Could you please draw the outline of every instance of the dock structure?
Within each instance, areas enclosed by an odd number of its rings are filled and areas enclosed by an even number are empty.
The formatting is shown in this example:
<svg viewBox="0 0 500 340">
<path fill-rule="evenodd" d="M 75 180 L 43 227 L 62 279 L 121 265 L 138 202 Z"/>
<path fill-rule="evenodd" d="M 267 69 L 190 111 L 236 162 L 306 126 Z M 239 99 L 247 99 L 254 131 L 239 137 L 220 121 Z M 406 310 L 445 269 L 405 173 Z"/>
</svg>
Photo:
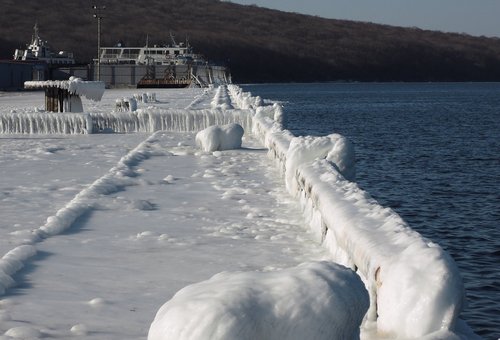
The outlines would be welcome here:
<svg viewBox="0 0 500 340">
<path fill-rule="evenodd" d="M 105 87 L 103 82 L 97 81 L 84 81 L 79 78 L 72 77 L 68 80 L 58 81 L 28 81 L 24 83 L 25 89 L 43 89 L 45 92 L 45 107 L 46 111 L 55 112 L 83 112 L 83 106 L 80 96 L 82 95 L 89 99 L 96 101 L 100 101 L 104 92 Z"/>
<path fill-rule="evenodd" d="M 10 169 L 19 170 L 34 161 L 28 175 L 3 176 L 9 188 L 17 178 L 22 185 L 35 174 L 55 169 L 52 180 L 77 169 L 82 191 L 59 190 L 68 202 L 38 228 L 21 233 L 7 233 L 13 242 L 0 242 L 9 251 L 2 258 L 9 272 L 0 272 L 0 295 L 23 277 L 15 274 L 38 252 L 36 243 L 71 229 L 86 229 L 85 239 L 66 234 L 59 255 L 51 258 L 56 267 L 77 271 L 64 277 L 64 283 L 80 294 L 68 303 L 75 311 L 60 307 L 57 270 L 36 274 L 33 282 L 44 282 L 27 290 L 29 301 L 48 301 L 32 304 L 17 303 L 16 294 L 9 297 L 14 302 L 7 306 L 18 315 L 37 320 L 38 308 L 58 310 L 65 325 L 75 321 L 66 315 L 88 315 L 89 304 L 113 301 L 116 308 L 104 309 L 98 320 L 78 319 L 96 332 L 106 332 L 121 340 L 126 332 L 135 338 L 142 337 L 144 319 L 129 315 L 126 330 L 123 322 L 116 322 L 116 310 L 130 309 L 130 296 L 143 289 L 143 281 L 157 289 L 134 300 L 142 311 L 154 305 L 160 295 L 174 296 L 178 282 L 166 281 L 185 274 L 178 261 L 165 261 L 165 258 L 183 259 L 197 276 L 186 276 L 186 282 L 194 283 L 208 275 L 230 270 L 283 267 L 319 257 L 313 243 L 324 248 L 322 257 L 348 268 L 360 276 L 370 297 L 370 305 L 362 325 L 355 321 L 355 328 L 367 333 L 360 338 L 374 338 L 381 334 L 394 338 L 414 339 L 429 338 L 474 338 L 459 318 L 464 301 L 464 286 L 458 267 L 444 249 L 416 232 L 392 209 L 383 207 L 355 183 L 355 155 L 352 143 L 338 133 L 325 136 L 295 136 L 283 126 L 286 113 L 281 104 L 262 100 L 234 85 L 203 90 L 162 91 L 163 99 L 134 112 L 111 111 L 110 107 L 117 102 L 108 97 L 100 108 L 84 114 L 63 114 L 40 112 L 0 112 L 0 132 L 17 133 L 75 134 L 108 131 L 115 134 L 85 139 L 85 146 L 80 145 L 80 140 L 57 139 L 46 146 L 28 147 L 21 163 Z M 246 133 L 244 149 L 205 151 L 196 146 L 194 132 L 229 123 L 239 123 Z M 95 100 L 102 97 L 101 84 L 72 79 L 65 82 L 39 82 L 26 84 L 28 88 L 58 87 Z M 305 312 L 310 313 L 310 306 L 323 305 L 316 295 L 306 299 L 302 293 L 295 299 L 285 290 L 297 286 L 295 277 L 284 284 L 286 305 L 305 306 Z M 267 307 L 277 304 L 267 296 L 248 298 L 249 284 L 230 298 L 243 307 L 264 301 L 270 302 L 258 310 L 268 314 Z M 109 279 L 100 285 L 99 296 L 86 304 L 80 303 L 95 293 L 81 277 L 102 278 L 104 267 Z M 32 193 L 41 201 L 54 190 L 36 185 Z M 19 214 L 5 214 L 21 226 L 32 220 Z M 18 329 L 19 321 L 6 320 L 7 336 Z M 214 303 L 214 309 L 229 314 L 234 307 Z M 141 272 L 142 281 L 130 280 L 130 268 Z M 101 170 L 113 158 L 118 162 L 103 175 Z M 314 314 L 313 320 L 304 324 L 304 329 L 317 330 Z M 207 134 L 200 139 L 217 142 L 219 134 Z M 288 329 L 295 331 L 297 318 L 291 317 Z M 145 139 L 130 132 L 153 133 Z M 51 151 L 60 149 L 67 151 L 59 157 Z M 89 252 L 103 252 L 107 256 L 89 256 Z M 79 266 L 67 266 L 69 256 Z M 10 149 L 6 149 L 9 163 L 13 163 Z M 63 162 L 71 152 L 73 162 Z M 312 230 L 304 235 L 304 223 Z M 118 293 L 114 282 L 122 282 Z M 14 139 L 16 151 L 22 145 Z M 269 176 L 270 165 L 277 172 Z M 271 161 L 264 160 L 266 149 Z M 64 327 L 61 337 L 70 332 Z M 115 140 L 109 146 L 101 142 Z M 26 245 L 26 235 L 33 236 Z M 43 212 L 38 203 L 33 206 Z M 232 203 L 236 209 L 226 209 Z M 346 309 L 336 309 L 343 315 Z M 11 249 L 11 244 L 21 244 Z"/>
<path fill-rule="evenodd" d="M 81 112 L 83 108 L 81 104 L 81 98 L 77 95 L 71 94 L 68 90 L 55 87 L 45 87 L 45 107 L 46 111 L 55 112 Z"/>
</svg>

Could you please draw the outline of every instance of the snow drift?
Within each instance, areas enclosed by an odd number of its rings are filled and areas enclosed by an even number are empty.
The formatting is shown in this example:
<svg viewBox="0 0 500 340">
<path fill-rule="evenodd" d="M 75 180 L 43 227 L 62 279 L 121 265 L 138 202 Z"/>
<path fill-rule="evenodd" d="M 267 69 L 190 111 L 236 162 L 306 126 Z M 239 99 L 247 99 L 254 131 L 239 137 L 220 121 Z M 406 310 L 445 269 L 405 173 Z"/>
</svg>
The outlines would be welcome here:
<svg viewBox="0 0 500 340">
<path fill-rule="evenodd" d="M 150 328 L 148 340 L 234 339 L 248 340 L 259 339 L 359 339 L 359 326 L 368 308 L 369 302 L 368 294 L 362 282 L 354 272 L 337 264 L 325 262 L 304 263 L 298 267 L 272 272 L 251 272 L 221 273 L 216 275 L 209 280 L 188 286 L 179 291 L 173 298 L 160 308 Z"/>
<path fill-rule="evenodd" d="M 4 294 L 6 289 L 11 287 L 16 283 L 12 277 L 15 273 L 24 267 L 24 262 L 28 259 L 36 254 L 36 250 L 34 246 L 30 245 L 22 245 L 13 249 L 4 255 L 0 260 L 0 296 Z"/>
<path fill-rule="evenodd" d="M 98 179 L 89 186 L 81 191 L 69 202 L 63 207 L 56 212 L 56 214 L 48 217 L 46 223 L 38 228 L 31 231 L 31 241 L 26 240 L 29 244 L 19 246 L 11 250 L 0 259 L 0 296 L 4 294 L 5 290 L 16 284 L 12 276 L 24 267 L 24 263 L 37 252 L 34 245 L 42 240 L 59 234 L 70 228 L 76 220 L 88 212 L 95 208 L 95 199 L 103 195 L 107 195 L 122 190 L 122 188 L 136 184 L 133 178 L 135 175 L 134 167 L 150 155 L 150 144 L 155 141 L 156 134 L 152 134 L 151 136 L 126 155 L 120 159 L 120 161 L 104 175 Z"/>
</svg>

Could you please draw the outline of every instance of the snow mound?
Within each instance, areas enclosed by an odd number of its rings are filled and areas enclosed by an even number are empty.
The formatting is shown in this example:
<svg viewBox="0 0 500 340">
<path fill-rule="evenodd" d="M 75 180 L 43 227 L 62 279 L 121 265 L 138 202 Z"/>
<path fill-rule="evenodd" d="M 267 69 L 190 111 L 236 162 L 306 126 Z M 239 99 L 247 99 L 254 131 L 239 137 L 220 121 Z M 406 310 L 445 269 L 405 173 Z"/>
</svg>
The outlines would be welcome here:
<svg viewBox="0 0 500 340">
<path fill-rule="evenodd" d="M 74 335 L 81 336 L 87 336 L 89 332 L 87 326 L 83 324 L 78 324 L 73 326 L 72 326 L 70 330 Z"/>
<path fill-rule="evenodd" d="M 185 339 L 319 339 L 359 339 L 359 328 L 369 304 L 368 294 L 360 278 L 352 271 L 342 266 L 329 262 L 311 262 L 292 268 L 274 272 L 252 272 L 220 273 L 208 280 L 188 286 L 181 290 L 169 301 L 160 308 L 149 330 L 148 340 Z"/>
<path fill-rule="evenodd" d="M 39 330 L 29 326 L 21 326 L 13 328 L 12 328 L 8 330 L 5 334 L 5 336 L 6 336 L 13 339 L 37 339 L 42 337 L 42 333 Z"/>
<path fill-rule="evenodd" d="M 211 126 L 197 133 L 196 140 L 197 145 L 205 151 L 208 152 L 236 149 L 240 148 L 242 143 L 242 137 L 244 133 L 244 129 L 239 124 L 233 123 L 228 125 L 218 126 Z"/>
</svg>

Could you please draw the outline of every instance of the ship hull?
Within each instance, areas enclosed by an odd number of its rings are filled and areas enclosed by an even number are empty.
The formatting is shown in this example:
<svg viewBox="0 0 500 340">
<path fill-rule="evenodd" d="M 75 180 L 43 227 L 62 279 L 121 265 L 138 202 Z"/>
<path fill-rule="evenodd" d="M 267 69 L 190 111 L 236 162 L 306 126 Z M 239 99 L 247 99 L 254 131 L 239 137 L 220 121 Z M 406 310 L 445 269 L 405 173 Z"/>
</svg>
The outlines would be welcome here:
<svg viewBox="0 0 500 340">
<path fill-rule="evenodd" d="M 107 87 L 145 87 L 144 84 L 139 85 L 141 81 L 149 86 L 156 87 L 174 87 L 172 88 L 185 87 L 191 85 L 206 86 L 210 84 L 219 84 L 230 83 L 230 78 L 228 69 L 223 66 L 199 65 L 194 66 L 184 65 L 156 65 L 153 67 L 144 65 L 128 64 L 101 64 L 100 75 L 100 80 L 105 82 Z M 93 69 L 95 77 L 97 76 L 97 67 L 94 65 Z M 153 80 L 152 84 L 148 84 L 145 80 Z"/>
<path fill-rule="evenodd" d="M 174 83 L 172 82 L 165 82 L 160 79 L 156 80 L 156 79 L 152 81 L 141 81 L 137 84 L 137 88 L 185 88 L 190 86 L 191 82 Z"/>
</svg>

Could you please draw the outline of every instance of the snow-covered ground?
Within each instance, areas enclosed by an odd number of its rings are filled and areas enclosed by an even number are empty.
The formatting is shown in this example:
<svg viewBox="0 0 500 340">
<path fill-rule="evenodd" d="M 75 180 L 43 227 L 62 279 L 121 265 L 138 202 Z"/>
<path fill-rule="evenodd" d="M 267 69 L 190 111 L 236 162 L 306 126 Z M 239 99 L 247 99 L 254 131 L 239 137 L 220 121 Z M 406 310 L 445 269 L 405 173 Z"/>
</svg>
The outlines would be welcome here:
<svg viewBox="0 0 500 340">
<path fill-rule="evenodd" d="M 113 187 L 110 193 L 89 199 L 93 205 L 61 234 L 35 242 L 37 253 L 14 277 L 16 284 L 0 299 L 0 334 L 32 333 L 38 337 L 66 339 L 84 332 L 85 338 L 106 339 L 136 339 L 145 338 L 158 308 L 180 289 L 189 284 L 207 279 L 220 271 L 253 270 L 269 270 L 294 266 L 306 260 L 328 258 L 326 250 L 316 245 L 305 227 L 298 205 L 285 193 L 278 171 L 273 169 L 264 149 L 253 139 L 245 138 L 242 149 L 217 153 L 201 153 L 195 145 L 194 134 L 159 132 L 148 144 L 148 157 L 131 166 L 134 173 L 123 187 Z M 0 135 L 0 157 L 1 223 L 0 254 L 5 254 L 16 246 L 32 242 L 32 230 L 44 225 L 47 218 L 54 215 L 84 189 L 106 174 L 131 150 L 148 138 L 149 134 L 59 135 Z M 157 92 L 158 106 L 185 107 L 203 90 L 188 89 Z M 43 109 L 43 93 L 37 93 L 2 97 L 2 106 L 18 110 L 37 106 Z M 107 91 L 103 103 L 84 102 L 84 107 L 113 107 L 114 99 L 128 95 L 122 91 Z"/>
<path fill-rule="evenodd" d="M 377 311 L 385 329 L 410 337 L 434 328 L 436 321 L 445 327 L 429 338 L 458 338 L 446 328 L 454 325 L 460 306 L 461 282 L 456 281 L 453 262 L 436 246 L 425 242 L 390 211 L 380 208 L 353 184 L 341 176 L 354 176 L 350 146 L 341 136 L 333 135 L 325 142 L 317 141 L 322 149 L 329 144 L 322 157 L 337 165 L 333 171 L 321 162 L 302 167 L 300 163 L 313 151 L 314 141 L 296 140 L 279 128 L 280 108 L 275 106 L 268 112 L 259 106 L 263 100 L 239 93 L 237 88 L 209 89 L 155 90 L 157 102 L 138 102 L 138 109 L 155 116 L 170 117 L 191 110 L 189 121 L 183 127 L 193 131 L 167 131 L 81 135 L 43 134 L 0 134 L 0 339 L 66 339 L 70 338 L 107 339 L 145 339 L 157 311 L 182 288 L 209 279 L 219 272 L 245 271 L 239 274 L 220 274 L 211 280 L 181 291 L 194 292 L 193 296 L 222 296 L 225 302 L 205 299 L 199 310 L 210 310 L 219 302 L 245 314 L 244 322 L 257 322 L 263 310 L 280 304 L 272 299 L 286 300 L 291 316 L 274 311 L 274 316 L 285 334 L 322 338 L 313 331 L 329 325 L 326 320 L 301 324 L 302 333 L 290 331 L 297 323 L 292 315 L 312 315 L 303 309 L 326 310 L 333 315 L 345 315 L 347 306 L 364 315 L 362 289 L 355 288 L 359 279 L 352 271 L 310 261 L 333 260 L 358 271 L 372 298 L 371 316 L 365 321 L 361 336 L 366 339 L 387 338 L 388 334 L 377 334 L 371 322 Z M 233 108 L 246 130 L 241 149 L 205 152 L 196 145 L 195 137 L 202 124 L 192 124 L 196 120 L 224 122 Z M 43 92 L 0 93 L 0 114 L 10 115 L 43 111 Z M 116 99 L 133 96 L 138 90 L 107 90 L 101 102 L 82 100 L 85 112 L 104 117 L 116 109 Z M 333 288 L 332 302 L 350 295 L 339 293 L 346 285 L 359 293 L 345 301 L 327 304 L 324 299 L 305 298 L 295 282 L 311 282 L 313 292 L 318 286 Z M 250 133 L 246 115 L 248 111 L 259 119 L 254 134 Z M 176 312 L 177 320 L 185 320 L 194 310 L 187 308 Z M 267 293 L 269 282 L 284 288 L 278 295 Z M 379 311 L 374 310 L 374 291 L 380 292 Z M 282 171 L 286 167 L 296 169 L 295 176 L 286 173 L 286 187 Z M 289 143 L 300 157 L 285 156 Z M 348 229 L 353 220 L 360 226 L 352 235 Z M 422 320 L 419 312 L 436 311 Z M 336 185 L 339 193 L 330 196 L 331 185 Z M 432 275 L 443 275 L 434 278 L 430 287 L 427 278 Z M 185 293 L 171 302 L 187 300 Z M 267 156 L 269 147 L 278 164 Z M 320 204 L 333 198 L 339 204 Z M 358 246 L 346 242 L 355 242 L 353 235 L 358 236 Z M 172 320 L 159 321 L 160 328 Z M 327 281 L 317 284 L 318 275 Z M 435 267 L 425 274 L 426 265 Z M 389 249 L 379 249 L 385 242 Z M 414 325 L 404 324 L 411 318 Z M 313 183 L 316 175 L 321 183 Z M 370 222 L 376 226 L 368 231 Z M 406 290 L 408 297 L 399 295 Z M 355 315 L 346 320 L 357 320 Z"/>
</svg>

